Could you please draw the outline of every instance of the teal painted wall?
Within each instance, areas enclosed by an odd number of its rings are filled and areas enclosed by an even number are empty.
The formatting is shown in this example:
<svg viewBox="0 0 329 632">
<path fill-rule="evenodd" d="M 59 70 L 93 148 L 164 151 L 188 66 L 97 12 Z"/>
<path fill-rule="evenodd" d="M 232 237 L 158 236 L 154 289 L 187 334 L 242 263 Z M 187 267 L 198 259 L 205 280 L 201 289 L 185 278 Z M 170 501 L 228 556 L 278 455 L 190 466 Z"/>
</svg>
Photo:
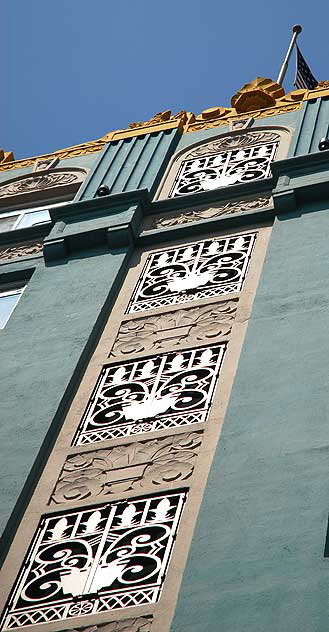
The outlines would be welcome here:
<svg viewBox="0 0 329 632">
<path fill-rule="evenodd" d="M 220 629 L 230 632 L 323 631 L 326 613 L 328 561 L 322 559 L 328 506 L 327 477 L 327 381 L 326 368 L 329 346 L 326 339 L 329 322 L 327 269 L 329 216 L 326 211 L 316 211 L 297 217 L 276 220 L 222 436 L 212 469 L 188 562 L 172 632 L 205 632 Z M 2 403 L 0 457 L 1 495 L 1 528 L 7 527 L 4 539 L 8 543 L 64 416 L 66 408 L 111 307 L 116 289 L 125 273 L 128 251 L 92 248 L 90 235 L 104 220 L 93 206 L 84 221 L 85 239 L 79 241 L 76 252 L 68 258 L 45 264 L 42 258 L 0 266 L 0 283 L 12 272 L 18 274 L 35 267 L 27 289 L 6 328 L 0 334 Z M 147 188 L 153 194 L 173 153 L 195 142 L 229 132 L 227 126 L 182 136 L 177 129 L 108 144 L 102 153 L 63 161 L 64 166 L 85 166 L 93 169 L 78 195 L 85 210 L 100 184 L 107 184 L 112 194 Z M 326 125 L 328 104 L 316 110 L 310 102 L 302 110 L 256 121 L 256 126 L 283 125 L 301 129 L 290 149 L 290 156 L 316 150 L 318 139 Z M 68 221 L 65 230 L 59 221 L 55 230 L 64 238 L 79 229 L 79 210 L 72 226 Z M 20 170 L 0 174 L 0 182 L 19 176 Z M 120 221 L 119 214 L 110 223 L 116 226 Z M 30 167 L 20 173 L 31 173 Z"/>
<path fill-rule="evenodd" d="M 324 632 L 328 625 L 328 592 L 329 560 L 323 557 L 329 504 L 328 468 L 329 446 L 328 416 L 329 298 L 329 213 L 328 208 L 315 207 L 302 214 L 281 216 L 275 222 L 222 433 L 212 466 L 195 531 L 171 632 L 282 632 Z"/>
<path fill-rule="evenodd" d="M 48 443 L 55 437 L 73 389 L 77 386 L 80 376 L 103 324 L 108 315 L 117 286 L 126 269 L 127 250 L 90 249 L 66 259 L 45 266 L 42 258 L 35 258 L 30 261 L 2 265 L 0 269 L 0 284 L 11 280 L 15 274 L 19 279 L 29 270 L 35 269 L 24 293 L 7 325 L 0 333 L 1 362 L 0 367 L 0 378 L 2 397 L 1 408 L 0 477 L 0 523 L 2 531 L 21 494 L 21 499 L 13 516 L 14 523 L 23 503 L 28 500 L 28 488 L 22 491 L 32 467 L 40 469 L 40 458 L 46 456 Z M 8 523 L 6 542 L 13 527 L 13 523 Z M 35 476 L 33 471 L 27 486 L 33 483 Z"/>
<path fill-rule="evenodd" d="M 124 275 L 130 248 L 128 244 L 139 226 L 134 212 L 123 212 L 107 219 L 108 210 L 103 211 L 100 217 L 93 207 L 86 220 L 86 207 L 101 182 L 109 184 L 112 193 L 142 189 L 154 190 L 180 137 L 180 131 L 175 130 L 137 137 L 106 146 L 104 153 L 64 160 L 58 165 L 87 167 L 91 169 L 86 188 L 82 189 L 83 206 L 64 230 L 61 222 L 56 222 L 53 232 L 66 236 L 74 232 L 74 254 L 67 258 L 62 258 L 66 252 L 57 253 L 60 259 L 46 265 L 41 257 L 0 266 L 0 283 L 5 283 L 35 268 L 26 290 L 5 329 L 0 332 L 0 375 L 2 398 L 1 414 L 0 473 L 1 484 L 0 497 L 0 531 L 3 535 L 1 554 L 9 544 L 20 516 L 42 469 L 43 463 L 65 415 L 65 411 L 105 320 L 109 314 L 115 293 Z M 32 171 L 31 167 L 0 174 L 0 181 L 6 181 Z M 1 234 L 1 243 L 13 238 L 13 233 Z M 115 242 L 116 249 L 111 251 L 105 241 Z M 105 228 L 97 241 L 97 233 L 101 223 Z M 97 206 L 104 206 L 104 200 L 92 200 Z M 75 236 L 76 231 L 85 233 L 79 241 Z M 113 238 L 109 231 L 112 227 L 116 231 Z M 121 243 L 127 243 L 126 249 L 121 248 Z M 83 228 L 79 224 L 80 211 Z"/>
</svg>

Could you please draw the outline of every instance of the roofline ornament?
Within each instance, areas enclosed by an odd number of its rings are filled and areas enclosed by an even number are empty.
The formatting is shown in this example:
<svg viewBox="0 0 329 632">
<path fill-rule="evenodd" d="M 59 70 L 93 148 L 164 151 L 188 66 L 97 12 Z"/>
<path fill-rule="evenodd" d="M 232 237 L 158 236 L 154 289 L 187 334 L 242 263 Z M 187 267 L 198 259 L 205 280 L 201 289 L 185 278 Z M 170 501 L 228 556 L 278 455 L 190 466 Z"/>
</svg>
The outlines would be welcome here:
<svg viewBox="0 0 329 632">
<path fill-rule="evenodd" d="M 176 128 L 180 128 L 184 134 L 231 124 L 240 119 L 242 114 L 247 114 L 254 119 L 272 116 L 300 109 L 303 101 L 322 97 L 329 96 L 329 81 L 320 81 L 314 90 L 295 90 L 285 94 L 282 86 L 267 78 L 256 77 L 256 79 L 245 85 L 232 97 L 232 107 L 213 106 L 204 110 L 197 116 L 184 110 L 174 115 L 168 110 L 156 114 L 147 121 L 130 123 L 127 129 L 113 131 L 106 134 L 102 138 L 59 150 L 45 155 L 14 161 L 12 153 L 8 152 L 1 157 L 0 152 L 0 172 L 33 166 L 37 160 L 64 159 L 96 153 L 102 150 L 106 143 L 140 135 Z"/>
</svg>

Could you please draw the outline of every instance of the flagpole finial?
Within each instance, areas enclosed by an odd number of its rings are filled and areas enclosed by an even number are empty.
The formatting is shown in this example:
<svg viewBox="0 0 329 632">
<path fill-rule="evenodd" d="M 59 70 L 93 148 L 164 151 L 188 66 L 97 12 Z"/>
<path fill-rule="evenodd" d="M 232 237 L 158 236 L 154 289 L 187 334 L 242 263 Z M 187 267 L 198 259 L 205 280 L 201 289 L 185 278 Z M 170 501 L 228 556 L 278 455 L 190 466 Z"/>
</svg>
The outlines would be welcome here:
<svg viewBox="0 0 329 632">
<path fill-rule="evenodd" d="M 292 30 L 294 34 L 295 33 L 300 34 L 302 31 L 302 26 L 298 24 L 297 24 L 295 25 L 294 25 Z"/>
</svg>

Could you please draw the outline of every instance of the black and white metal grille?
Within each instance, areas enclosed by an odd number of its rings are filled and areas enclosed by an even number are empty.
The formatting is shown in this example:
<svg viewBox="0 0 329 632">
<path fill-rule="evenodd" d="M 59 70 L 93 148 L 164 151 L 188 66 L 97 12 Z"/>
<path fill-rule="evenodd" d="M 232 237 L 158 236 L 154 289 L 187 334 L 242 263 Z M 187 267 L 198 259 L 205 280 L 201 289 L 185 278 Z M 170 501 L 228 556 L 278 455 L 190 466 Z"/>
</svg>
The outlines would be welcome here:
<svg viewBox="0 0 329 632">
<path fill-rule="evenodd" d="M 209 240 L 154 253 L 149 256 L 141 276 L 133 293 L 127 312 L 132 313 L 152 309 L 163 306 L 189 302 L 198 299 L 212 297 L 240 291 L 244 281 L 256 237 L 255 233 Z"/>
<path fill-rule="evenodd" d="M 102 370 L 74 441 L 74 445 L 88 444 L 110 439 L 204 422 L 207 417 L 216 381 L 218 377 L 227 343 L 190 350 L 153 356 L 136 361 L 104 366 Z"/>
<path fill-rule="evenodd" d="M 11 599 L 4 612 L 1 629 L 12 629 L 35 624 L 47 623 L 139 605 L 155 603 L 159 599 L 174 541 L 186 496 L 185 492 L 161 493 L 156 496 L 104 504 L 83 510 L 69 512 L 42 518 L 26 561 L 17 579 Z"/>
<path fill-rule="evenodd" d="M 169 195 L 169 197 L 176 197 L 220 188 L 267 178 L 271 175 L 270 170 L 271 163 L 274 158 L 278 143 L 266 143 L 240 149 L 236 149 L 189 159 L 182 162 Z"/>
</svg>

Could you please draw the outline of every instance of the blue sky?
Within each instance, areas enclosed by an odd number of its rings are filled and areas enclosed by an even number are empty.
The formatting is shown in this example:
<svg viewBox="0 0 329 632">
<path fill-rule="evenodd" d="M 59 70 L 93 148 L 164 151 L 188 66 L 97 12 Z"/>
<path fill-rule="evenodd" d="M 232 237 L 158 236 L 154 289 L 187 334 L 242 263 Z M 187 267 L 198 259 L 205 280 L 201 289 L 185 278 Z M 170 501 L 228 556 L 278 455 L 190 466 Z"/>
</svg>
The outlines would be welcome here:
<svg viewBox="0 0 329 632">
<path fill-rule="evenodd" d="M 14 151 L 16 159 L 48 152 L 99 137 L 111 130 L 125 128 L 129 122 L 146 120 L 156 112 L 169 109 L 175 112 L 185 109 L 198 113 L 207 107 L 229 104 L 231 96 L 245 83 L 258 76 L 276 78 L 290 39 L 292 25 L 300 22 L 304 28 L 298 42 L 317 80 L 329 79 L 328 57 L 329 49 L 329 0 L 274 0 L 225 1 L 215 0 L 95 0 L 6 0 L 0 9 L 2 64 L 1 132 L 0 147 Z M 292 89 L 294 62 L 293 58 L 285 83 L 286 92 Z"/>
</svg>

